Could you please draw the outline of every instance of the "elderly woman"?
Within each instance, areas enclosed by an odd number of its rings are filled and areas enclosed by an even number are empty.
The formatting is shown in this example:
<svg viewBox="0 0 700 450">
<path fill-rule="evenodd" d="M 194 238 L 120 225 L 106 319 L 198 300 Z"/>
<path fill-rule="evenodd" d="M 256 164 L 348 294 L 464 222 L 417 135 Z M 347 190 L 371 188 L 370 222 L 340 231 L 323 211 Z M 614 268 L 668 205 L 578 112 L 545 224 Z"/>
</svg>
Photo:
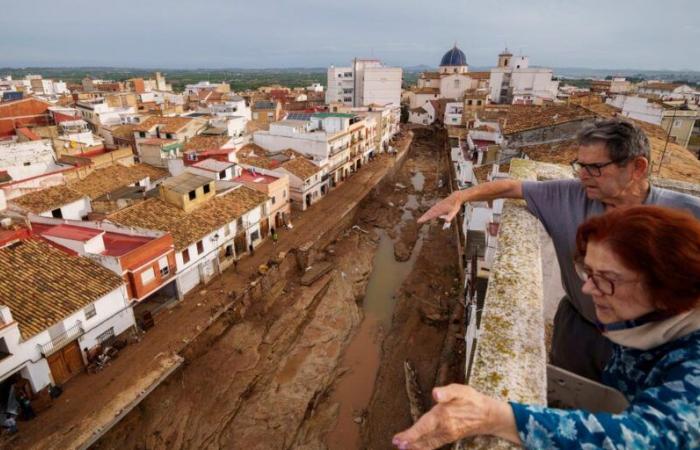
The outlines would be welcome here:
<svg viewBox="0 0 700 450">
<path fill-rule="evenodd" d="M 590 219 L 578 228 L 576 244 L 579 257 L 578 272 L 584 283 L 583 290 L 593 298 L 601 332 L 614 343 L 614 354 L 604 371 L 603 383 L 621 391 L 629 400 L 630 406 L 620 414 L 592 413 L 581 410 L 565 410 L 502 401 L 486 396 L 467 386 L 453 385 L 434 389 L 433 394 L 437 404 L 412 427 L 396 435 L 392 443 L 401 449 L 420 449 L 435 448 L 463 437 L 478 435 L 494 435 L 531 449 L 558 448 L 700 448 L 700 222 L 685 212 L 654 206 L 638 206 L 614 211 Z"/>
</svg>

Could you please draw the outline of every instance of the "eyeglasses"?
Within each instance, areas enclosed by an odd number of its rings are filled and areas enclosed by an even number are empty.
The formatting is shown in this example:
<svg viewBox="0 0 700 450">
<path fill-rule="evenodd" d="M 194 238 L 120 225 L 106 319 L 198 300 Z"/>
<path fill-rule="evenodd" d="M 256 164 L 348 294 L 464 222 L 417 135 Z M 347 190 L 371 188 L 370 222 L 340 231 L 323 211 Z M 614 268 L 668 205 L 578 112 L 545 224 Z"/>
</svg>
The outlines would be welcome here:
<svg viewBox="0 0 700 450">
<path fill-rule="evenodd" d="M 591 269 L 587 267 L 581 262 L 575 262 L 575 268 L 576 272 L 579 277 L 584 283 L 590 279 L 598 291 L 605 295 L 614 295 L 616 284 L 620 284 L 639 281 L 638 279 L 624 280 L 612 280 L 601 274 L 595 274 Z"/>
<path fill-rule="evenodd" d="M 573 168 L 574 172 L 579 173 L 584 168 L 591 177 L 597 177 L 601 176 L 601 169 L 609 165 L 617 163 L 624 161 L 625 157 L 621 159 L 612 160 L 605 163 L 581 163 L 576 159 L 570 163 L 572 168 Z"/>
</svg>

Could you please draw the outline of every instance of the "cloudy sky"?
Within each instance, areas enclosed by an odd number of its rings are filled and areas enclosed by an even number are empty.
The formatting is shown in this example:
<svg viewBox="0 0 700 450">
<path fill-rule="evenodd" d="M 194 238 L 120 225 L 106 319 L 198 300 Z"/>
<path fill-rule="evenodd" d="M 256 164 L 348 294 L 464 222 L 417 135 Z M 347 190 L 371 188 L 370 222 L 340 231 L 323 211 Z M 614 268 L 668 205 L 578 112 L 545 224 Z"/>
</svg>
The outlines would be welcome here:
<svg viewBox="0 0 700 450">
<path fill-rule="evenodd" d="M 472 66 L 493 66 L 499 51 L 507 45 L 512 52 L 529 56 L 531 64 L 553 67 L 579 67 L 617 69 L 649 69 L 700 70 L 700 1 L 696 0 L 479 0 L 109 0 L 24 0 L 3 3 L 0 19 L 0 67 L 97 65 L 104 66 L 158 68 L 234 68 L 313 67 L 348 64 L 351 58 L 374 56 L 391 65 L 409 66 L 423 64 L 436 66 L 444 52 L 457 42 Z"/>
</svg>

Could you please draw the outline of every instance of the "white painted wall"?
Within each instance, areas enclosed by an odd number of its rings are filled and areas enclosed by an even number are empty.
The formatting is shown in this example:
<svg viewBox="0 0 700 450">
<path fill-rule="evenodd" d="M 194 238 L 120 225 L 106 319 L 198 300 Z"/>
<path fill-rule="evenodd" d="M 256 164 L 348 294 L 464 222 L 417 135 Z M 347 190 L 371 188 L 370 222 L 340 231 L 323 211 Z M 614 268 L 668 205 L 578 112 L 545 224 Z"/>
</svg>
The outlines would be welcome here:
<svg viewBox="0 0 700 450">
<path fill-rule="evenodd" d="M 92 211 L 89 198 L 85 196 L 71 203 L 64 205 L 60 208 L 63 219 L 80 220 Z M 38 215 L 45 217 L 52 217 L 52 209 L 41 213 Z"/>
<path fill-rule="evenodd" d="M 402 69 L 397 67 L 368 67 L 364 69 L 364 76 L 362 82 L 362 88 L 361 97 L 357 103 L 357 106 L 367 106 L 371 104 L 387 105 L 385 104 L 400 105 L 402 74 Z"/>
<path fill-rule="evenodd" d="M 0 337 L 4 338 L 12 356 L 6 358 L 0 362 L 0 381 L 23 369 L 23 374 L 30 382 L 32 388 L 35 392 L 42 389 L 53 382 L 48 364 L 41 354 L 41 345 L 48 344 L 51 340 L 48 329 L 22 342 L 17 323 L 0 330 Z M 122 285 L 105 295 L 94 302 L 96 315 L 87 320 L 83 308 L 63 320 L 63 326 L 67 330 L 80 323 L 85 333 L 77 339 L 81 349 L 97 345 L 97 336 L 113 326 L 115 335 L 122 333 L 135 324 L 132 308 L 128 304 L 126 296 L 126 286 Z M 3 320 L 8 316 L 9 308 L 3 307 Z"/>
</svg>

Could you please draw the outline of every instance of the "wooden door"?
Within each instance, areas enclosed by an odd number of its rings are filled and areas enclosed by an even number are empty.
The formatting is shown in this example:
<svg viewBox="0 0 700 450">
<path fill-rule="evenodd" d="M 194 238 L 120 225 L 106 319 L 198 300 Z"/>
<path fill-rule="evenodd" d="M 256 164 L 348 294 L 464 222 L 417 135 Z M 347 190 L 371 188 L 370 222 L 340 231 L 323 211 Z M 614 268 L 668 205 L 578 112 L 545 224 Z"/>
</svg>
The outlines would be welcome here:
<svg viewBox="0 0 700 450">
<path fill-rule="evenodd" d="M 51 355 L 47 358 L 50 369 L 56 384 L 63 384 L 82 371 L 84 366 L 81 352 L 77 340 L 72 342 L 60 350 Z"/>
<path fill-rule="evenodd" d="M 261 233 L 261 238 L 263 239 L 268 236 L 269 230 L 269 219 L 265 218 L 267 219 L 262 220 L 261 223 L 260 227 Z"/>
</svg>

